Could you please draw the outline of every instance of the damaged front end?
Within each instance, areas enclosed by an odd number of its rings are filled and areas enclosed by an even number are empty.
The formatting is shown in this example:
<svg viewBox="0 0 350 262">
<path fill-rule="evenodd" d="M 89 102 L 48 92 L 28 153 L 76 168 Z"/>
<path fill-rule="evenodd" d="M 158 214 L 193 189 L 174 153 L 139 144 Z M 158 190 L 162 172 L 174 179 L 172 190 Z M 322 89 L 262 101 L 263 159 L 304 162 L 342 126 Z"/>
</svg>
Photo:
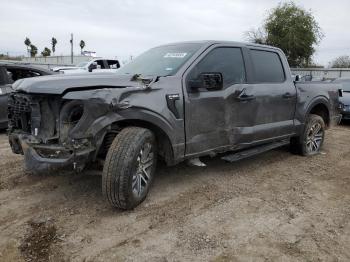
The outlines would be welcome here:
<svg viewBox="0 0 350 262">
<path fill-rule="evenodd" d="M 96 157 L 96 151 L 103 138 L 103 134 L 95 136 L 89 135 L 88 129 L 97 118 L 105 114 L 108 110 L 108 105 L 88 102 L 89 101 L 63 99 L 60 95 L 51 95 L 27 94 L 18 92 L 10 95 L 8 103 L 9 123 L 8 131 L 10 144 L 13 152 L 17 154 L 23 154 L 25 159 L 25 166 L 28 171 L 37 173 L 40 172 L 45 172 L 61 168 L 73 169 L 79 171 L 83 169 L 88 162 L 93 161 Z"/>
</svg>

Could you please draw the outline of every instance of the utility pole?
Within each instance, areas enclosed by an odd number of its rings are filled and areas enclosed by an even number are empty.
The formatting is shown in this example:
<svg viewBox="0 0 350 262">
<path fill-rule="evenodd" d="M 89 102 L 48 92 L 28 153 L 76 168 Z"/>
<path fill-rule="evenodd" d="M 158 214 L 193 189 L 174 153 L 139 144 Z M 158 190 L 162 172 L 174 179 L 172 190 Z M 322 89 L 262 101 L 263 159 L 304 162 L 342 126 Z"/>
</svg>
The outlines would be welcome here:
<svg viewBox="0 0 350 262">
<path fill-rule="evenodd" d="M 71 64 L 73 64 L 73 33 L 71 33 L 71 38 L 70 42 L 71 46 Z"/>
</svg>

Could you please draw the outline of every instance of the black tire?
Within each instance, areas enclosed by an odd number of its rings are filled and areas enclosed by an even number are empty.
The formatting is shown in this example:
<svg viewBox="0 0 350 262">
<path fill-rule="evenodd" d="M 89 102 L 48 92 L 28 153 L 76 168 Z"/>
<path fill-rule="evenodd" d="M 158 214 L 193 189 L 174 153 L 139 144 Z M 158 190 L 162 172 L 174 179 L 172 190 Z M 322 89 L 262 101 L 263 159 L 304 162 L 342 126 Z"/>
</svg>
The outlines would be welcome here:
<svg viewBox="0 0 350 262">
<path fill-rule="evenodd" d="M 136 127 L 126 127 L 116 136 L 108 151 L 102 174 L 102 192 L 104 196 L 112 206 L 122 209 L 131 209 L 143 202 L 146 197 L 153 179 L 157 161 L 157 148 L 154 134 L 148 129 Z M 145 166 L 151 163 L 151 166 L 147 167 Z"/>
<path fill-rule="evenodd" d="M 322 148 L 324 142 L 325 134 L 325 130 L 326 128 L 325 123 L 322 117 L 318 115 L 310 114 L 307 119 L 305 127 L 301 137 L 295 137 L 291 139 L 291 148 L 292 152 L 300 154 L 304 156 L 309 156 L 314 155 L 319 153 Z"/>
</svg>

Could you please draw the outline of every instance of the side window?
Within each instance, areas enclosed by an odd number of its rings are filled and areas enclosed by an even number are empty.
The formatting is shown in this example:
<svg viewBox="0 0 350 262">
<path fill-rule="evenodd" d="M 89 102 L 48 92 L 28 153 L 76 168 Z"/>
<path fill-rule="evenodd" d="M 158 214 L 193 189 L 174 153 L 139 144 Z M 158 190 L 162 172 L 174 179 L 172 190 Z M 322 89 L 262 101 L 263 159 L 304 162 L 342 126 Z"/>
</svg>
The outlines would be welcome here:
<svg viewBox="0 0 350 262">
<path fill-rule="evenodd" d="M 223 82 L 224 88 L 236 83 L 244 83 L 246 79 L 244 63 L 242 53 L 240 48 L 228 47 L 220 47 L 213 50 L 208 54 L 193 68 L 188 77 L 188 80 L 198 80 L 201 73 L 221 73 L 223 77 Z"/>
<path fill-rule="evenodd" d="M 102 60 L 96 60 L 98 70 L 99 69 L 106 69 L 105 66 L 104 61 Z"/>
<path fill-rule="evenodd" d="M 251 50 L 251 56 L 253 64 L 255 75 L 255 82 L 262 83 L 279 83 L 285 81 L 285 75 L 281 60 L 278 54 L 274 52 L 258 50 Z"/>
<path fill-rule="evenodd" d="M 118 60 L 107 60 L 108 65 L 110 69 L 116 69 L 120 67 L 119 62 Z"/>
<path fill-rule="evenodd" d="M 42 75 L 38 72 L 25 69 L 8 68 L 7 70 L 7 74 L 10 82 L 12 83 L 15 81 L 20 80 L 18 79 L 29 78 L 38 76 Z"/>
<path fill-rule="evenodd" d="M 14 81 L 13 73 L 10 71 L 6 70 L 7 76 L 9 83 L 10 84 L 14 83 L 15 79 Z"/>
<path fill-rule="evenodd" d="M 0 86 L 3 85 L 9 84 L 8 83 L 8 79 L 7 72 L 6 68 L 4 68 L 0 66 Z"/>
</svg>

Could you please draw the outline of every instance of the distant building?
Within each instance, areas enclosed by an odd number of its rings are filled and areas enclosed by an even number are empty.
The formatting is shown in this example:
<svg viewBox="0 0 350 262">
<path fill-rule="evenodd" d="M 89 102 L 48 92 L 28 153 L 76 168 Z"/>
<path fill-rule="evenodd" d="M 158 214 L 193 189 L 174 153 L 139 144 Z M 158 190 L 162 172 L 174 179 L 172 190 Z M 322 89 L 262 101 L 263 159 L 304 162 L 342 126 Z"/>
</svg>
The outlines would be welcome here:
<svg viewBox="0 0 350 262">
<path fill-rule="evenodd" d="M 96 57 L 96 52 L 94 51 L 83 51 L 82 50 L 81 55 L 85 56 Z"/>
<path fill-rule="evenodd" d="M 71 63 L 71 56 L 63 56 L 65 55 L 59 56 L 50 56 L 44 57 L 40 56 L 36 57 L 23 57 L 21 61 L 21 62 L 26 63 L 32 64 L 40 67 L 47 68 L 51 69 L 49 68 L 60 66 L 69 66 L 76 65 L 82 62 L 86 62 L 96 58 L 96 54 L 95 52 L 95 56 L 85 55 L 78 55 L 73 56 L 73 63 Z"/>
</svg>

